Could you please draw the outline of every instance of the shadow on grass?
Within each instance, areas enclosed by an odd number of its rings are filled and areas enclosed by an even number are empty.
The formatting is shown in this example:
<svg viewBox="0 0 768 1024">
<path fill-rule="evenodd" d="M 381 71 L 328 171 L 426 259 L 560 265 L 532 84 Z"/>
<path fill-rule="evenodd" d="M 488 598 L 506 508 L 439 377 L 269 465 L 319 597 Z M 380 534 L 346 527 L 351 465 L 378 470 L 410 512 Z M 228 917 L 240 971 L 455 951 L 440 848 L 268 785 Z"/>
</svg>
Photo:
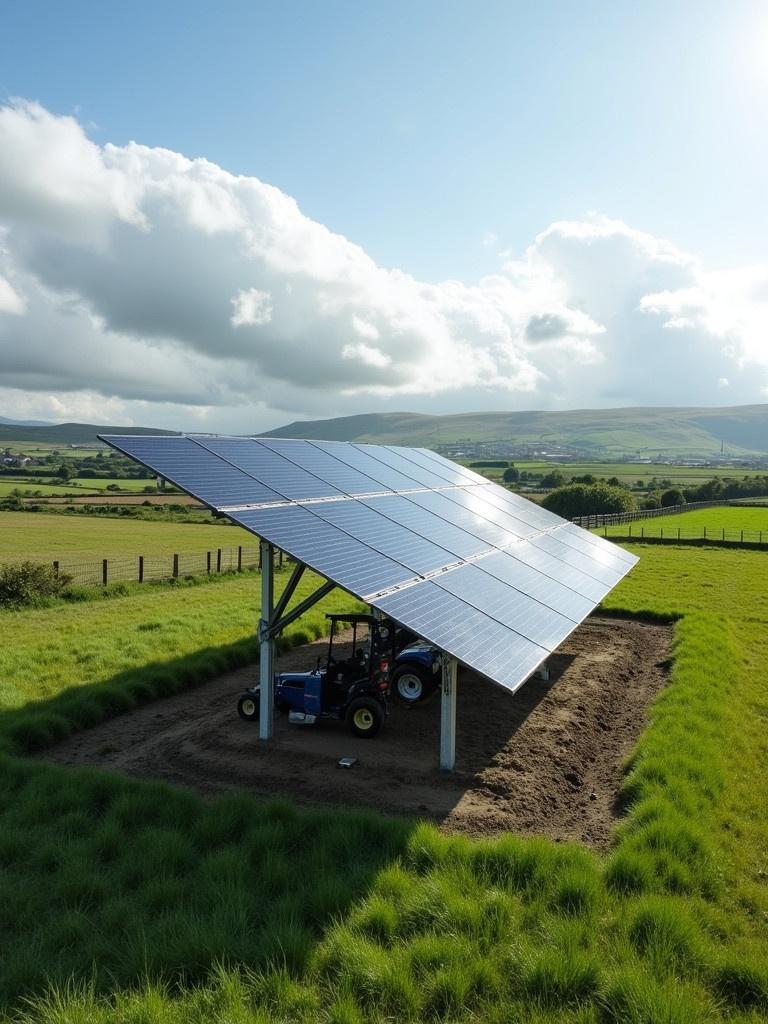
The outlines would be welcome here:
<svg viewBox="0 0 768 1024">
<path fill-rule="evenodd" d="M 69 979 L 92 981 L 99 992 L 149 979 L 192 982 L 206 978 L 215 962 L 245 964 L 259 969 L 273 963 L 299 973 L 324 927 L 362 894 L 378 871 L 404 849 L 413 825 L 406 820 L 390 821 L 372 812 L 298 810 L 287 802 L 258 800 L 242 793 L 208 800 L 165 784 L 133 780 L 96 769 L 67 769 L 26 761 L 16 756 L 37 751 L 73 733 L 157 699 L 196 686 L 226 671 L 255 661 L 258 644 L 251 638 L 225 646 L 203 649 L 185 657 L 126 670 L 101 683 L 71 688 L 46 701 L 36 702 L 0 714 L 0 1008 Z M 315 638 L 298 629 L 283 640 L 283 651 Z"/>
</svg>

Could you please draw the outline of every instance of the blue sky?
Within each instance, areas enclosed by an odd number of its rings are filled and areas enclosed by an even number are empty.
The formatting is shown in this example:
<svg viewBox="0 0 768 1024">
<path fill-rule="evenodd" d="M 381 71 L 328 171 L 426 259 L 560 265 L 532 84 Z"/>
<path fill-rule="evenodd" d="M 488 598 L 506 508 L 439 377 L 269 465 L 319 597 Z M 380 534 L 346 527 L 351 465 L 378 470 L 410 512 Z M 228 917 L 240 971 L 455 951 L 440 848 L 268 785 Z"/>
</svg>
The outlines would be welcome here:
<svg viewBox="0 0 768 1024">
<path fill-rule="evenodd" d="M 768 165 L 768 5 L 755 0 L 610 2 L 360 3 L 65 3 L 4 0 L 0 41 L 0 102 L 34 101 L 53 116 L 71 115 L 93 144 L 124 147 L 130 140 L 210 161 L 234 175 L 253 176 L 295 199 L 304 215 L 362 247 L 379 268 L 397 268 L 426 285 L 457 279 L 471 288 L 510 260 L 519 261 L 553 223 L 587 221 L 594 213 L 656 239 L 670 239 L 683 262 L 689 256 L 717 274 L 765 263 L 768 232 L 765 169 Z M 567 275 L 557 299 L 594 321 L 580 344 L 604 344 L 614 328 L 599 316 Z M 541 404 L 548 394 L 523 374 L 519 402 L 508 382 L 498 389 L 496 406 Z M 653 402 L 652 392 L 632 394 L 614 378 L 599 392 L 584 397 L 595 404 Z M 723 397 L 734 375 L 713 367 L 709 390 L 680 391 L 679 404 Z M 461 407 L 494 394 L 493 373 L 458 395 L 456 386 L 445 388 Z M 340 403 L 345 411 L 393 401 L 408 388 L 384 397 L 375 381 L 359 401 Z M 316 413 L 325 403 L 291 393 L 274 411 Z M 666 324 L 692 330 L 679 299 L 666 301 Z M 423 389 L 399 407 L 450 407 L 450 403 Z M 654 292 L 713 285 L 697 278 L 638 291 L 638 302 Z M 19 205 L 2 210 L 11 238 L 19 236 Z M 94 391 L 105 399 L 140 400 L 98 381 Z M 721 295 L 705 317 L 710 334 L 728 300 Z M 581 397 L 557 381 L 557 406 Z M 379 356 L 360 349 L 358 361 L 374 369 Z M 733 392 L 732 400 L 759 399 L 757 388 Z M 41 276 L 40 267 L 18 267 L 14 273 Z M 740 313 L 754 331 L 756 313 Z M 365 328 L 361 336 L 367 346 L 375 333 Z M 553 371 L 535 364 L 548 380 Z M 644 309 L 660 315 L 652 300 Z"/>
<path fill-rule="evenodd" d="M 765 176 L 768 163 L 768 71 L 768 5 L 737 0 L 500 2 L 274 3 L 54 3 L 5 0 L 0 48 L 0 87 L 6 96 L 25 96 L 61 114 L 77 111 L 96 141 L 137 142 L 206 157 L 233 172 L 257 176 L 295 197 L 305 213 L 358 242 L 378 261 L 435 281 L 451 276 L 469 281 L 494 268 L 494 247 L 481 244 L 492 233 L 501 247 L 520 250 L 550 222 L 597 210 L 662 236 L 723 265 L 763 258 L 768 228 Z"/>
</svg>

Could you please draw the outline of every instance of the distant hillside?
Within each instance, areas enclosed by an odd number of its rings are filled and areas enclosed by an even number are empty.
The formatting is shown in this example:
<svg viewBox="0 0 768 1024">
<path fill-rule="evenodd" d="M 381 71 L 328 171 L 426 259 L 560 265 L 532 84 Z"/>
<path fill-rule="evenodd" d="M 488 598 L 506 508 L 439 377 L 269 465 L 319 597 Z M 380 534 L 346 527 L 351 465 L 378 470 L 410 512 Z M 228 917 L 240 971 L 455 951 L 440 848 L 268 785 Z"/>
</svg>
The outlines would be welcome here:
<svg viewBox="0 0 768 1024">
<path fill-rule="evenodd" d="M 0 416 L 0 425 L 25 426 L 49 426 L 54 425 L 52 421 L 34 420 L 15 420 Z"/>
<path fill-rule="evenodd" d="M 720 451 L 723 442 L 729 454 L 768 453 L 768 405 L 723 408 L 631 408 L 596 410 L 467 413 L 443 416 L 431 416 L 408 413 L 367 414 L 316 421 L 298 421 L 268 432 L 263 436 L 294 437 L 432 446 L 470 440 L 474 442 L 504 440 L 526 444 L 567 445 L 593 454 L 597 457 L 632 453 L 641 454 L 709 455 Z"/>
<path fill-rule="evenodd" d="M 31 445 L 35 443 L 69 445 L 99 443 L 97 434 L 144 434 L 167 435 L 176 432 L 151 428 L 66 423 L 57 425 L 41 426 L 22 426 L 0 423 L 0 445 L 27 443 Z"/>
</svg>

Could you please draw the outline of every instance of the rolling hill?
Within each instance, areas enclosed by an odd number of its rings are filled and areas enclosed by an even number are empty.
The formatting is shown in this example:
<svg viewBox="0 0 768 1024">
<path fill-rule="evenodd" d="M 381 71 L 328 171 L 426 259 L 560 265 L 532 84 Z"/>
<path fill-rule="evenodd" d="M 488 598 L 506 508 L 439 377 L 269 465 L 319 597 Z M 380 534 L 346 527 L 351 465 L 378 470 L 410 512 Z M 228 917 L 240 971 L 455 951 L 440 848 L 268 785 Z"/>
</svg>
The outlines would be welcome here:
<svg viewBox="0 0 768 1024">
<path fill-rule="evenodd" d="M 466 413 L 442 416 L 432 416 L 409 413 L 366 414 L 318 421 L 298 421 L 268 432 L 264 436 L 346 440 L 428 446 L 473 441 L 507 440 L 523 444 L 564 445 L 601 457 L 632 453 L 638 454 L 705 455 L 719 453 L 723 443 L 729 454 L 768 453 L 768 405 L 722 408 L 628 408 L 596 410 Z"/>
<path fill-rule="evenodd" d="M 345 440 L 425 446 L 429 447 L 466 442 L 507 441 L 524 445 L 563 445 L 598 459 L 628 454 L 644 455 L 707 456 L 719 453 L 722 444 L 730 455 L 768 454 L 768 405 L 719 408 L 630 408 L 558 412 L 540 411 L 471 413 L 437 416 L 409 413 L 364 414 L 316 421 L 297 421 L 265 433 L 261 436 Z M 86 445 L 96 443 L 98 434 L 173 434 L 177 432 L 148 427 L 131 427 L 70 423 L 42 426 L 23 426 L 0 422 L 0 445 Z"/>
<path fill-rule="evenodd" d="M 153 428 L 110 426 L 70 423 L 42 426 L 13 425 L 7 422 L 0 422 L 0 445 L 19 444 L 25 443 L 32 446 L 36 443 L 65 445 L 76 444 L 85 445 L 98 442 L 98 433 L 171 435 L 177 432 Z"/>
</svg>

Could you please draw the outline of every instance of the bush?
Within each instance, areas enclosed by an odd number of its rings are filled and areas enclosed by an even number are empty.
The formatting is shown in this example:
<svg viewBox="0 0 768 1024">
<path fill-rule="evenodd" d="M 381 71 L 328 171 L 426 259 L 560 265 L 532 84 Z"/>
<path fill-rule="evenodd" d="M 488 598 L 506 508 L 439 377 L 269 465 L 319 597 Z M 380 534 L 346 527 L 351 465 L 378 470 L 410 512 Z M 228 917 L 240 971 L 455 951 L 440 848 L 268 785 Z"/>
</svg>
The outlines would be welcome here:
<svg viewBox="0 0 768 1024">
<path fill-rule="evenodd" d="M 635 507 L 635 499 L 626 488 L 608 486 L 602 482 L 593 485 L 581 484 L 574 484 L 558 488 L 546 497 L 542 503 L 545 508 L 566 518 L 588 515 L 605 514 L 632 511 Z"/>
<path fill-rule="evenodd" d="M 663 492 L 660 499 L 660 503 L 661 507 L 672 507 L 685 504 L 685 498 L 681 490 L 673 488 Z"/>
<path fill-rule="evenodd" d="M 26 561 L 21 563 L 0 567 L 0 607 L 13 608 L 34 605 L 48 598 L 60 595 L 72 578 L 55 572 L 52 566 Z"/>
<path fill-rule="evenodd" d="M 542 488 L 553 489 L 560 488 L 566 483 L 566 479 L 563 473 L 557 469 L 547 474 L 541 479 L 540 484 Z"/>
<path fill-rule="evenodd" d="M 503 481 L 506 483 L 517 483 L 520 479 L 520 471 L 513 467 L 508 467 L 503 474 Z"/>
</svg>

